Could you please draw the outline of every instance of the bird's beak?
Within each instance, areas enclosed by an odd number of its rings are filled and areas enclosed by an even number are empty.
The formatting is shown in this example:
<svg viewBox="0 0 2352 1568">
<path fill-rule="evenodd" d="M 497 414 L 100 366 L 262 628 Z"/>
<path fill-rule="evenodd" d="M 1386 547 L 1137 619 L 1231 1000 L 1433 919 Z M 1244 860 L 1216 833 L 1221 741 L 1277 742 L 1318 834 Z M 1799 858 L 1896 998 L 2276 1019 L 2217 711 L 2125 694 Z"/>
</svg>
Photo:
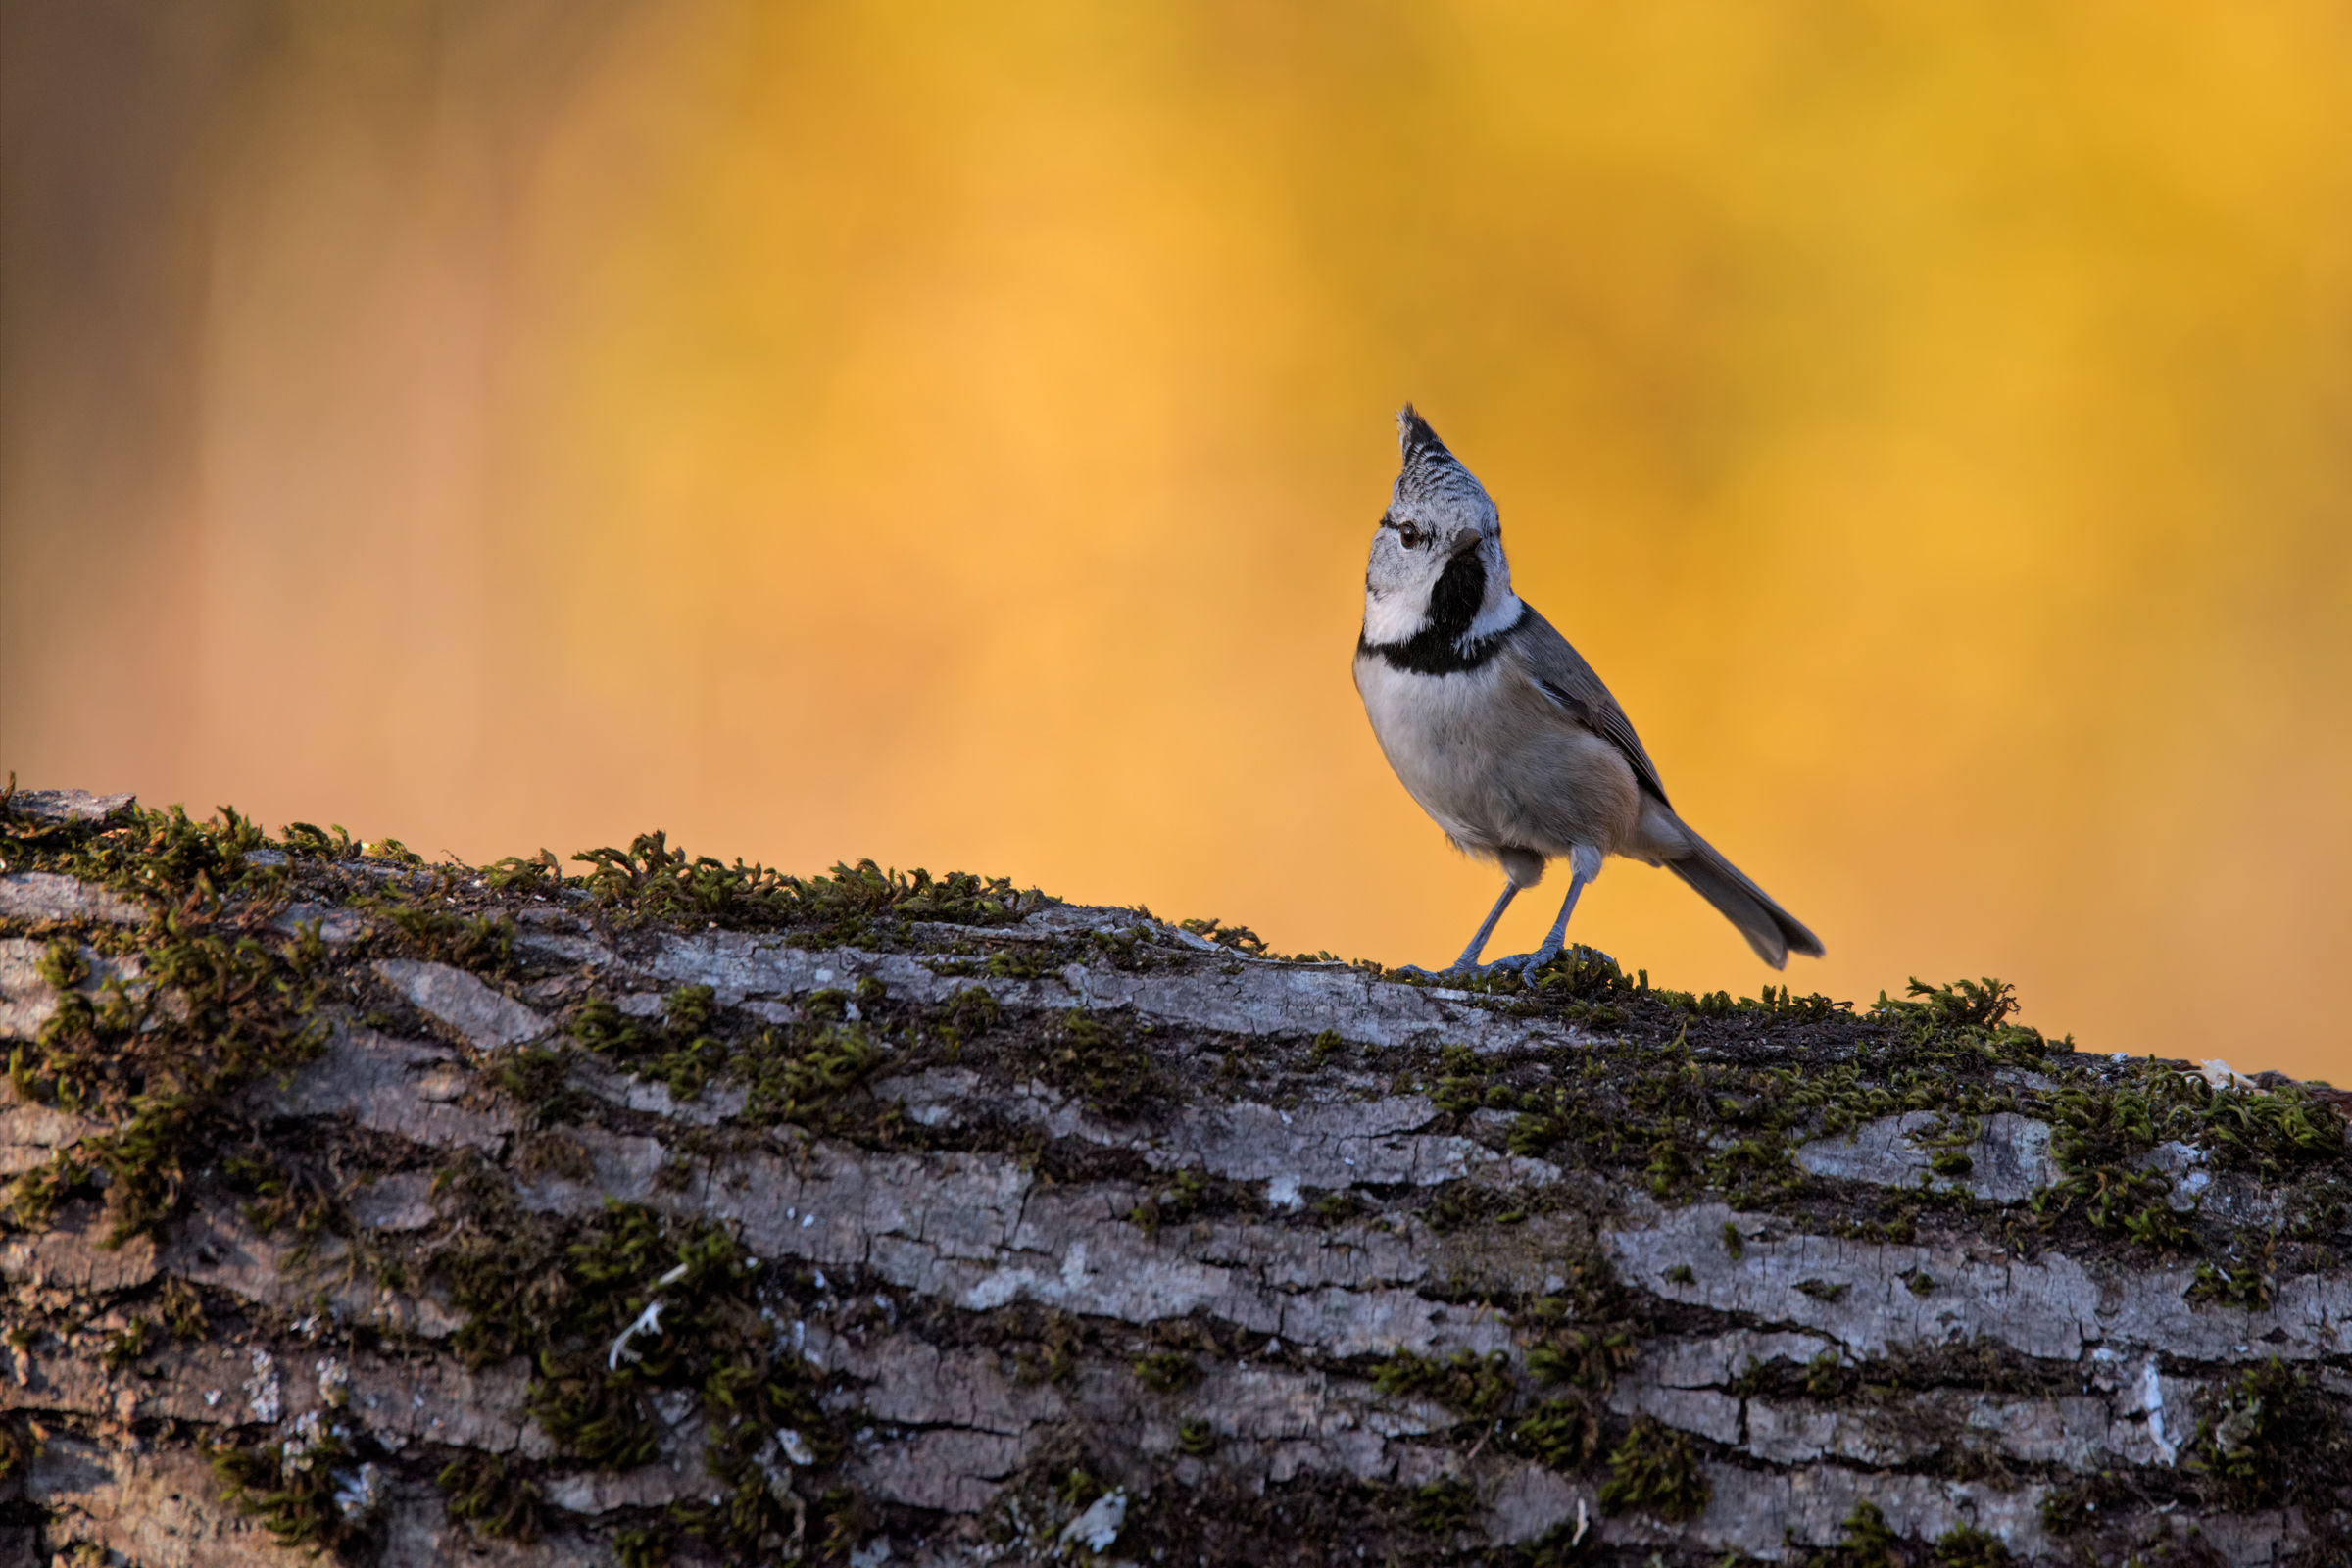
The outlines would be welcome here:
<svg viewBox="0 0 2352 1568">
<path fill-rule="evenodd" d="M 1473 533 L 1457 544 L 1451 552 L 1451 558 L 1457 558 L 1472 553 L 1479 549 L 1484 543 L 1484 534 Z"/>
</svg>

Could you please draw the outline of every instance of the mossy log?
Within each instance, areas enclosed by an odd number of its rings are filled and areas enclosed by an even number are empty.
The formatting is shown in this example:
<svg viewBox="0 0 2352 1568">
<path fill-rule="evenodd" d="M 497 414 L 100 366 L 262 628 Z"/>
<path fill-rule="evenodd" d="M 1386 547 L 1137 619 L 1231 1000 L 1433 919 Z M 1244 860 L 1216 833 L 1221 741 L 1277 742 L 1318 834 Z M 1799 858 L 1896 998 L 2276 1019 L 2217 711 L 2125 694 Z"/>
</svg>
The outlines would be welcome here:
<svg viewBox="0 0 2352 1568">
<path fill-rule="evenodd" d="M 2013 1022 L 2006 987 L 1972 982 L 1875 1003 L 1675 993 L 1580 952 L 1536 976 L 1445 987 L 1321 956 L 1279 957 L 1245 930 L 1063 904 L 1000 882 L 845 867 L 810 880 L 679 856 L 655 834 L 566 879 L 553 856 L 464 868 L 297 823 L 280 835 L 80 795 L 17 793 L 0 806 L 1 1177 L 0 1560 L 173 1564 L 515 1562 L 1737 1563 L 2344 1562 L 2352 1514 L 2352 1277 L 2344 1253 L 2352 1170 L 2340 1097 L 2323 1088 L 2077 1051 Z"/>
</svg>

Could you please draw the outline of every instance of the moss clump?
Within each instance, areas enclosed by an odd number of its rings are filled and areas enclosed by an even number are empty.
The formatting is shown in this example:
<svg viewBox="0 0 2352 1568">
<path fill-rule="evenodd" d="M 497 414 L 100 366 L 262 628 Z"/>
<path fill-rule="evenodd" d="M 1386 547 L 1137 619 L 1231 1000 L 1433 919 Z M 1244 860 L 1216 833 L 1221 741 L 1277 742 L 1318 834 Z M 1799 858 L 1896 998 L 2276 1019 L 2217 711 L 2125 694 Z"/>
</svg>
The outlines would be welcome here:
<svg viewBox="0 0 2352 1568">
<path fill-rule="evenodd" d="M 109 1372 L 119 1372 L 136 1364 L 146 1352 L 150 1321 L 144 1317 L 133 1317 L 124 1329 L 110 1337 L 101 1355 L 101 1363 Z"/>
<path fill-rule="evenodd" d="M 1804 1180 L 1792 1161 L 1790 1133 L 1803 1126 L 1805 1104 L 1821 1097 L 1791 1072 L 1699 1060 L 1693 1055 L 1686 1029 L 1660 1048 L 1621 1043 L 1593 1048 L 1569 1083 L 1523 1096 L 1507 1144 L 1513 1153 L 1642 1170 L 1654 1195 L 1668 1199 L 1701 1185 L 1724 1191 L 1737 1206 L 1755 1206 L 1793 1196 Z"/>
<path fill-rule="evenodd" d="M 1599 1500 L 1604 1513 L 1642 1511 L 1676 1523 L 1693 1518 L 1704 1510 L 1712 1492 L 1687 1437 L 1642 1415 L 1608 1456 L 1609 1477 L 1600 1490 Z"/>
<path fill-rule="evenodd" d="M 1467 1423 L 1492 1421 L 1509 1407 L 1516 1389 L 1507 1353 L 1497 1350 L 1482 1357 L 1464 1348 L 1442 1360 L 1428 1359 L 1407 1351 L 1396 1352 L 1374 1372 L 1374 1387 L 1385 1394 L 1428 1398 L 1446 1407 Z"/>
<path fill-rule="evenodd" d="M 2193 1234 L 2170 1201 L 2171 1179 L 2140 1165 L 2161 1145 L 2174 1142 L 2196 1150 L 2220 1170 L 2247 1173 L 2269 1184 L 2307 1183 L 2316 1189 L 2339 1186 L 2352 1172 L 2340 1115 L 2300 1085 L 2271 1089 L 2220 1088 L 2168 1062 L 2132 1063 L 2114 1083 L 2095 1080 L 2059 1089 L 2043 1107 L 2053 1123 L 2052 1153 L 2062 1179 L 2035 1200 L 2037 1207 L 2063 1212 L 2077 1204 L 2095 1229 L 2159 1249 L 2177 1250 L 2194 1246 Z"/>
<path fill-rule="evenodd" d="M 1569 1330 L 1555 1333 L 1529 1348 L 1526 1360 L 1531 1373 L 1544 1382 L 1570 1384 L 1603 1394 L 1614 1384 L 1615 1374 L 1631 1364 L 1638 1351 L 1636 1333 L 1630 1326 Z"/>
<path fill-rule="evenodd" d="M 1144 1387 L 1154 1394 L 1167 1395 L 1181 1392 L 1197 1383 L 1202 1375 L 1198 1362 L 1190 1355 L 1177 1351 L 1158 1351 L 1131 1358 L 1131 1367 Z"/>
<path fill-rule="evenodd" d="M 1156 1236 L 1161 1225 L 1185 1222 L 1200 1210 L 1209 1196 L 1211 1185 L 1203 1170 L 1188 1167 L 1178 1171 L 1168 1184 L 1149 1192 L 1128 1213 L 1128 1219 L 1151 1236 Z"/>
<path fill-rule="evenodd" d="M 2008 1568 L 2014 1559 L 2006 1545 L 1994 1536 L 1973 1526 L 1960 1525 L 1936 1539 L 1933 1544 L 1931 1560 L 1935 1568 Z"/>
<path fill-rule="evenodd" d="M 2233 1510 L 2299 1504 L 2315 1512 L 2352 1505 L 2352 1437 L 2338 1408 L 2306 1375 L 2274 1359 L 2247 1372 L 2224 1389 L 2202 1419 L 2181 1466 L 2203 1476 L 2215 1499 Z"/>
<path fill-rule="evenodd" d="M 1425 1535 L 1450 1537 L 1469 1530 L 1478 1516 L 1479 1502 L 1476 1491 L 1465 1481 L 1455 1478 L 1445 1478 L 1425 1485 L 1413 1492 L 1407 1500 L 1407 1516 L 1412 1529 Z"/>
<path fill-rule="evenodd" d="M 1899 1549 L 1901 1538 L 1891 1529 L 1879 1506 L 1867 1499 L 1859 1499 L 1841 1525 L 1839 1544 L 1823 1560 L 1817 1559 L 1817 1568 L 1906 1568 L 1906 1559 Z"/>
<path fill-rule="evenodd" d="M 804 1539 L 810 1506 L 788 1478 L 831 1466 L 843 1450 L 836 1423 L 816 1402 L 821 1386 L 807 1365 L 780 1347 L 761 1298 L 776 1287 L 722 1230 L 706 1224 L 668 1222 L 649 1208 L 612 1202 L 593 1220 L 553 1227 L 524 1219 L 487 1172 L 475 1173 L 461 1199 L 478 1217 L 437 1259 L 457 1304 L 468 1314 L 457 1344 L 476 1363 L 523 1352 L 534 1367 L 527 1407 L 563 1454 L 601 1469 L 625 1470 L 657 1460 L 667 1429 L 655 1410 L 656 1396 L 683 1393 L 701 1406 L 707 1431 L 704 1458 L 718 1493 L 672 1508 L 678 1527 L 725 1553 L 751 1553 Z M 470 1472 L 451 1478 L 463 1490 L 481 1480 Z"/>
<path fill-rule="evenodd" d="M 283 884 L 283 867 L 250 863 L 244 857 L 269 842 L 250 821 L 225 808 L 210 822 L 192 823 L 183 812 L 126 812 L 101 823 L 60 824 L 23 816 L 0 807 L 0 828 L 10 863 L 72 875 L 149 900 L 161 912 L 133 939 L 143 978 L 133 986 L 114 976 L 88 996 L 89 959 L 73 937 L 53 941 L 40 968 L 57 994 L 57 1008 L 34 1043 L 11 1050 L 9 1071 L 16 1095 L 108 1124 L 106 1129 L 15 1182 L 7 1205 L 20 1224 L 36 1225 L 76 1191 L 103 1183 L 111 1246 L 161 1230 L 182 1202 L 191 1149 L 238 1142 L 227 1100 L 242 1085 L 310 1060 L 324 1043 L 325 1025 L 313 1015 L 329 991 L 324 950 L 314 930 L 277 943 L 265 940 L 223 906 L 225 891 L 267 902 Z"/>
<path fill-rule="evenodd" d="M 511 1470 L 503 1457 L 479 1453 L 451 1461 L 438 1472 L 435 1483 L 446 1495 L 446 1512 L 481 1536 L 527 1544 L 537 1541 L 544 1527 L 543 1494 L 535 1479 Z"/>
<path fill-rule="evenodd" d="M 1071 1009 L 1034 1052 L 1038 1072 L 1051 1085 L 1076 1097 L 1101 1113 L 1123 1120 L 1165 1102 L 1169 1085 L 1148 1053 L 1131 1039 L 1128 1031 L 1144 1032 L 1149 1029 L 1123 1020 L 1113 1022 L 1080 1009 Z"/>
<path fill-rule="evenodd" d="M 99 821 L 62 821 L 29 815 L 13 808 L 14 785 L 0 795 L 0 834 L 8 843 L 6 858 L 12 868 L 31 867 L 93 882 L 146 903 L 152 911 L 216 910 L 222 902 L 243 899 L 267 903 L 286 882 L 285 868 L 248 856 L 276 847 L 255 822 L 224 806 L 208 821 L 193 821 L 179 806 L 157 811 L 133 807 Z"/>
<path fill-rule="evenodd" d="M 2276 1284 L 2277 1238 L 2274 1232 L 2246 1250 L 2246 1254 L 2220 1261 L 2203 1261 L 2198 1264 L 2195 1277 L 2186 1294 L 2188 1300 L 2231 1305 L 2250 1310 L 2267 1310 L 2271 1305 Z"/>
<path fill-rule="evenodd" d="M 2088 1533 L 2099 1525 L 2102 1511 L 2112 1515 L 2120 1506 L 2128 1506 L 2137 1495 L 2128 1480 L 2112 1471 L 2101 1471 L 2067 1486 L 2054 1487 L 2044 1495 L 2039 1511 L 2042 1528 L 2053 1537 L 2063 1539 Z"/>
<path fill-rule="evenodd" d="M 790 1121 L 820 1130 L 829 1127 L 837 1102 L 863 1083 L 889 1053 L 852 1013 L 884 1001 L 884 987 L 870 979 L 861 985 L 856 1002 L 838 991 L 816 992 L 804 1002 L 805 1018 L 793 1025 L 730 1031 L 720 1020 L 713 991 L 707 985 L 689 985 L 668 993 L 661 1020 L 629 1017 L 609 1000 L 591 999 L 574 1009 L 566 1025 L 571 1038 L 580 1048 L 640 1079 L 662 1084 L 675 1099 L 692 1101 L 720 1078 L 744 1088 L 746 1117 L 762 1124 Z"/>
<path fill-rule="evenodd" d="M 1511 1426 L 1510 1446 L 1557 1471 L 1572 1472 L 1582 1468 L 1598 1452 L 1602 1438 L 1601 1417 L 1584 1397 L 1571 1396 L 1539 1402 Z"/>
<path fill-rule="evenodd" d="M 514 972 L 514 945 L 518 929 L 511 914 L 468 914 L 439 906 L 455 887 L 454 875 L 445 871 L 431 888 L 417 895 L 396 887 L 355 905 L 382 915 L 392 937 L 386 945 L 409 955 L 494 976 Z"/>
<path fill-rule="evenodd" d="M 0 1417 L 0 1481 L 6 1481 L 24 1472 L 41 1452 L 44 1446 L 42 1437 L 28 1416 L 13 1412 Z"/>
<path fill-rule="evenodd" d="M 614 1555 L 622 1568 L 665 1568 L 673 1559 L 673 1533 L 665 1529 L 649 1526 L 626 1526 L 615 1532 L 613 1539 Z"/>
<path fill-rule="evenodd" d="M 2294 1266 L 2323 1266 L 2352 1205 L 2352 1164 L 2338 1113 L 2306 1089 L 2220 1090 L 2174 1064 L 2082 1058 L 2016 1021 L 2013 988 L 1990 978 L 1931 987 L 1912 980 L 1905 998 L 1882 997 L 1860 1016 L 1820 999 L 1687 997 L 1628 982 L 1613 968 L 1580 967 L 1542 979 L 1521 1009 L 1576 1021 L 1588 999 L 1606 998 L 1632 1027 L 1623 1036 L 1578 1047 L 1577 1057 L 1513 1076 L 1513 1062 L 1450 1049 L 1442 1054 L 1429 1087 L 1443 1109 L 1514 1108 L 1510 1152 L 1645 1181 L 1656 1198 L 1675 1202 L 1711 1190 L 1737 1207 L 1807 1212 L 1824 1194 L 1793 1162 L 1796 1147 L 1891 1115 L 1923 1112 L 1937 1120 L 1917 1138 L 1934 1176 L 1948 1184 L 1975 1174 L 1974 1143 L 1991 1114 L 2007 1111 L 2051 1123 L 2056 1182 L 2034 1200 L 2044 1231 L 2073 1220 L 2103 1236 L 2158 1250 L 2194 1250 L 2220 1224 L 2175 1207 L 2171 1180 L 2148 1166 L 2162 1144 L 2182 1143 L 2216 1167 L 2290 1188 L 2281 1238 L 2306 1248 Z M 1920 1189 L 1893 1200 L 1904 1212 L 1895 1221 L 1840 1219 L 1841 1232 L 1876 1241 L 1907 1240 L 1922 1207 L 1970 1208 L 1965 1191 Z M 1800 1068 L 1774 1061 L 1778 1050 L 1756 1051 L 1788 1026 L 1851 1042 L 1850 1055 L 1818 1053 Z"/>
<path fill-rule="evenodd" d="M 626 850 L 608 848 L 583 852 L 574 858 L 593 867 L 578 883 L 589 892 L 592 907 L 622 927 L 660 923 L 694 929 L 712 924 L 728 929 L 808 930 L 828 943 L 865 941 L 879 921 L 926 920 L 986 927 L 1016 922 L 1052 901 L 1034 890 L 1019 892 L 1007 881 L 956 872 L 935 880 L 927 871 L 888 872 L 869 859 L 834 866 L 831 875 L 803 879 L 738 860 L 731 865 L 672 849 L 660 831 L 638 836 Z M 524 876 L 526 862 L 501 863 L 508 876 Z"/>
<path fill-rule="evenodd" d="M 280 1545 L 340 1552 L 360 1543 L 367 1536 L 377 1497 L 374 1466 L 349 1466 L 353 1455 L 345 1433 L 319 1427 L 316 1416 L 304 1416 L 288 1441 L 261 1447 L 226 1445 L 209 1449 L 210 1464 L 227 1495 L 242 1512 L 259 1519 Z"/>
<path fill-rule="evenodd" d="M 2159 1249 L 2178 1250 L 2189 1244 L 2191 1235 L 2168 1202 L 2173 1183 L 2162 1174 L 2137 1168 L 2136 1162 L 2157 1145 L 2154 1109 L 2147 1096 L 2135 1088 L 2096 1086 L 2061 1088 L 2046 1106 L 2053 1122 L 2051 1152 L 2062 1178 L 2033 1199 L 2036 1211 L 2062 1213 L 2079 1204 L 2093 1229 Z"/>
</svg>

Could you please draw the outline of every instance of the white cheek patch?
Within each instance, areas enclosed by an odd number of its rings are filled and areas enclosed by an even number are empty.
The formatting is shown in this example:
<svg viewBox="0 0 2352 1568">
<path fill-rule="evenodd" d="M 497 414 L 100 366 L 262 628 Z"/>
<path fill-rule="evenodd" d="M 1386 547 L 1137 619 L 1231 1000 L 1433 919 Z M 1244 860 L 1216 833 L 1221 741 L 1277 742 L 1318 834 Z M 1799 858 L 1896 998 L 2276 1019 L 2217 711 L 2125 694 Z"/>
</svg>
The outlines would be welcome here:
<svg viewBox="0 0 2352 1568">
<path fill-rule="evenodd" d="M 1523 612 L 1522 602 L 1505 586 L 1499 594 L 1491 597 L 1469 628 L 1468 639 L 1475 640 L 1496 635 L 1516 625 Z"/>
<path fill-rule="evenodd" d="M 1383 593 L 1368 591 L 1366 596 L 1363 634 L 1366 640 L 1375 644 L 1393 644 L 1406 641 L 1426 623 L 1426 599 L 1417 599 L 1409 593 Z"/>
</svg>

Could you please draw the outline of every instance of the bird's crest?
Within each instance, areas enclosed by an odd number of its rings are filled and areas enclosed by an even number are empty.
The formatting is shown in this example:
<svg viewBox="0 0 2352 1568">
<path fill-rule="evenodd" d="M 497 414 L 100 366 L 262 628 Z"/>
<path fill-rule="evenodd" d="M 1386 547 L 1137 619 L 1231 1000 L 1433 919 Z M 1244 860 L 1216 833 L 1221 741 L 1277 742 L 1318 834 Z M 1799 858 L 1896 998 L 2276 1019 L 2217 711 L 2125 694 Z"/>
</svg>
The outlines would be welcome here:
<svg viewBox="0 0 2352 1568">
<path fill-rule="evenodd" d="M 1420 513 L 1453 511 L 1470 514 L 1468 518 L 1490 531 L 1497 527 L 1497 509 L 1474 475 L 1457 460 L 1424 417 L 1408 403 L 1397 413 L 1401 466 L 1394 491 L 1395 502 Z"/>
</svg>

